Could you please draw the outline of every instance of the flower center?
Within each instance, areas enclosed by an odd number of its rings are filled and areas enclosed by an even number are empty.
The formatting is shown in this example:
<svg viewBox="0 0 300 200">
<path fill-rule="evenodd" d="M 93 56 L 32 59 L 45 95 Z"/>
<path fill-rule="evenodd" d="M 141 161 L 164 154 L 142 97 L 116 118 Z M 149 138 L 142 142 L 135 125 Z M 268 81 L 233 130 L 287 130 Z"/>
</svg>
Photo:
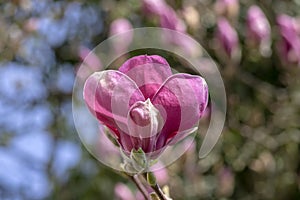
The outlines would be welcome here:
<svg viewBox="0 0 300 200">
<path fill-rule="evenodd" d="M 138 125 L 141 126 L 146 126 L 151 122 L 150 115 L 149 104 L 150 100 L 148 100 L 144 102 L 137 102 L 135 106 L 131 109 L 130 114 L 131 119 Z"/>
</svg>

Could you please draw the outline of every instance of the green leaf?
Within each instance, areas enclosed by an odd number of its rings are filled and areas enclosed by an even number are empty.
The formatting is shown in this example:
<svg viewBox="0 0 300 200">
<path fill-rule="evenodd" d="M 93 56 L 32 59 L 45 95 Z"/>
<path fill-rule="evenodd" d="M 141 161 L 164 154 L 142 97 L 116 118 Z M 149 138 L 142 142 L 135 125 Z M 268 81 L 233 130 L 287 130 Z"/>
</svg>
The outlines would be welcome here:
<svg viewBox="0 0 300 200">
<path fill-rule="evenodd" d="M 147 182 L 152 186 L 156 185 L 156 179 L 155 175 L 151 172 L 148 172 L 147 175 Z"/>
</svg>

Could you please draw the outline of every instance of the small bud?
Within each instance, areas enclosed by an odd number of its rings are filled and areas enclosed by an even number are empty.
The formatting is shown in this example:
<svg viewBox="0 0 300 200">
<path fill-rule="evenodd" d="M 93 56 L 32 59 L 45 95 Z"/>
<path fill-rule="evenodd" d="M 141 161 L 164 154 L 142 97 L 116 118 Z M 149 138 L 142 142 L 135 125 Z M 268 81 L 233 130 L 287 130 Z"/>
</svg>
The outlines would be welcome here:
<svg viewBox="0 0 300 200">
<path fill-rule="evenodd" d="M 138 150 L 132 149 L 130 157 L 133 162 L 133 166 L 136 170 L 141 171 L 147 167 L 147 160 L 146 156 L 144 152 L 140 147 Z"/>
<path fill-rule="evenodd" d="M 133 168 L 134 167 L 130 164 L 125 162 L 126 163 L 122 163 L 120 166 L 122 170 L 128 172 L 132 173 L 136 173 L 137 170 Z"/>
<path fill-rule="evenodd" d="M 168 186 L 166 184 L 162 189 L 163 193 L 168 197 L 170 197 L 170 190 Z"/>
<path fill-rule="evenodd" d="M 219 43 L 219 45 L 228 58 L 232 60 L 238 60 L 239 58 L 240 51 L 239 46 L 239 40 L 238 35 L 236 31 L 231 25 L 228 20 L 224 18 L 220 18 L 218 21 L 217 26 L 217 35 L 216 33 L 217 40 Z"/>
<path fill-rule="evenodd" d="M 111 23 L 109 32 L 109 36 L 113 36 L 117 34 L 121 34 L 113 40 L 110 42 L 112 42 L 112 46 L 115 51 L 115 52 L 119 53 L 127 50 L 131 43 L 133 38 L 133 33 L 129 31 L 134 28 L 133 27 L 130 21 L 124 18 L 120 18 L 115 20 Z"/>
<path fill-rule="evenodd" d="M 164 0 L 143 0 L 142 2 L 143 12 L 146 14 L 155 15 L 159 15 L 164 12 L 165 12 L 165 10 L 168 6 Z"/>
<path fill-rule="evenodd" d="M 128 125 L 129 131 L 131 136 L 135 137 L 144 138 L 148 138 L 152 137 L 158 133 L 161 129 L 164 121 L 160 114 L 160 113 L 151 102 L 149 98 L 145 102 L 140 101 L 136 102 L 130 109 L 128 117 Z"/>
<path fill-rule="evenodd" d="M 271 43 L 271 27 L 265 15 L 261 9 L 257 6 L 251 6 L 248 11 L 247 16 L 247 40 L 255 46 L 259 46 L 260 50 L 260 52 L 263 56 L 269 54 Z"/>
<path fill-rule="evenodd" d="M 148 172 L 147 175 L 147 182 L 152 186 L 156 185 L 156 179 L 155 175 L 151 172 Z"/>
<path fill-rule="evenodd" d="M 150 196 L 151 200 L 160 200 L 160 199 L 157 194 L 153 192 L 153 193 L 150 194 Z"/>
<path fill-rule="evenodd" d="M 300 26 L 298 25 L 298 21 L 294 18 L 290 16 L 286 15 L 281 15 L 277 17 L 277 22 L 279 30 L 281 37 L 281 39 L 278 44 L 278 48 L 281 59 L 285 65 L 296 65 L 300 66 L 300 37 L 298 32 Z"/>
</svg>

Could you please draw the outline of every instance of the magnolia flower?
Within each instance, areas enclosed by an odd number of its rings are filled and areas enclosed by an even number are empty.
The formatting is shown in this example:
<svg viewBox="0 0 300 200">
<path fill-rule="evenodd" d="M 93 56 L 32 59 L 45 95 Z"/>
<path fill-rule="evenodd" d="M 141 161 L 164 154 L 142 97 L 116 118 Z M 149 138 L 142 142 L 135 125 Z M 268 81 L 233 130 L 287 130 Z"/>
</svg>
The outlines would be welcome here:
<svg viewBox="0 0 300 200">
<path fill-rule="evenodd" d="M 280 42 L 278 44 L 279 53 L 284 64 L 300 65 L 300 28 L 299 24 L 295 18 L 285 15 L 281 15 L 277 17 L 277 21 L 281 38 Z"/>
<path fill-rule="evenodd" d="M 249 41 L 260 47 L 261 53 L 265 53 L 263 52 L 266 51 L 270 50 L 271 40 L 271 27 L 265 15 L 261 9 L 257 6 L 251 6 L 248 11 L 247 16 L 247 37 Z"/>
<path fill-rule="evenodd" d="M 221 18 L 218 20 L 217 27 L 217 34 L 216 36 L 220 46 L 225 53 L 230 59 L 233 58 L 237 57 L 237 56 L 239 52 L 239 41 L 237 32 L 235 30 L 225 18 Z"/>
<path fill-rule="evenodd" d="M 169 145 L 173 145 L 197 129 L 198 121 L 202 116 L 207 105 L 208 99 L 208 87 L 203 77 L 181 73 L 172 75 L 170 67 L 167 61 L 163 58 L 157 55 L 140 55 L 127 60 L 118 70 L 108 70 L 94 73 L 86 80 L 84 88 L 84 99 L 89 109 L 99 122 L 107 126 L 123 151 L 127 156 L 134 150 L 142 149 L 150 158 L 156 157 Z"/>
</svg>

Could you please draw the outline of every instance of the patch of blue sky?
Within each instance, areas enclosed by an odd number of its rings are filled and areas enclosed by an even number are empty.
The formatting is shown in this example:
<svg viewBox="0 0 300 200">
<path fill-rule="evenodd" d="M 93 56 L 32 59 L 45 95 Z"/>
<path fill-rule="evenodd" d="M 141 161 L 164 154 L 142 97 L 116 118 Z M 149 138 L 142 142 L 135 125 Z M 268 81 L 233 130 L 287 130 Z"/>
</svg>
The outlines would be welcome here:
<svg viewBox="0 0 300 200">
<path fill-rule="evenodd" d="M 69 101 L 62 102 L 60 109 L 61 113 L 64 118 L 66 122 L 66 123 L 70 128 L 71 129 L 75 131 L 75 127 L 74 122 L 72 108 L 72 104 L 71 100 L 67 100 Z"/>
<path fill-rule="evenodd" d="M 38 20 L 38 31 L 44 38 L 51 47 L 58 47 L 62 45 L 63 45 L 64 42 L 66 42 L 68 34 L 68 24 L 65 23 L 67 22 L 61 19 L 55 19 L 48 17 L 44 17 Z"/>
<path fill-rule="evenodd" d="M 58 67 L 57 73 L 55 77 L 56 81 L 55 80 L 56 86 L 56 87 L 60 92 L 68 94 L 72 93 L 75 77 L 75 71 L 74 67 L 70 64 L 63 64 Z"/>
<path fill-rule="evenodd" d="M 10 109 L 7 105 L 1 109 L 1 106 L 0 108 L 0 112 L 4 117 L 0 118 L 0 127 L 7 132 L 11 133 L 20 134 L 27 134 L 33 131 L 46 130 L 53 120 L 53 115 L 50 109 L 48 104 L 44 103 L 42 104 L 38 104 L 32 107 L 29 107 L 25 108 L 19 107 L 17 110 L 12 104 Z"/>
<path fill-rule="evenodd" d="M 45 39 L 44 40 L 41 36 L 37 37 L 32 36 L 24 39 L 21 43 L 16 55 L 17 55 L 17 59 L 21 62 L 23 62 L 29 65 L 39 67 L 47 72 L 56 64 L 56 59 L 54 51 Z"/>
<path fill-rule="evenodd" d="M 57 142 L 54 156 L 53 169 L 52 169 L 54 173 L 60 181 L 64 181 L 67 180 L 68 176 L 68 171 L 74 167 L 78 164 L 81 158 L 81 149 L 79 145 L 73 142 L 65 140 L 61 140 Z"/>
<path fill-rule="evenodd" d="M 53 3 L 53 0 L 30 0 L 28 1 L 24 1 L 23 5 L 24 3 L 23 9 L 30 13 L 31 15 L 36 16 L 44 14 L 49 8 Z"/>
<path fill-rule="evenodd" d="M 43 167 L 40 165 L 45 165 L 49 162 L 51 154 L 52 154 L 53 150 L 53 139 L 51 135 L 47 132 L 43 131 L 38 131 L 34 132 L 31 132 L 18 135 L 12 138 L 10 142 L 9 146 L 11 149 L 11 151 L 15 152 L 16 155 L 20 155 L 25 158 L 29 162 L 37 164 L 39 167 Z"/>
<path fill-rule="evenodd" d="M 41 99 L 47 97 L 47 90 L 44 84 L 42 79 L 43 79 L 42 75 L 41 70 L 35 67 L 26 66 L 15 62 L 10 62 L 8 63 L 0 63 L 0 94 L 2 98 L 7 100 L 12 103 L 20 103 L 24 104 L 25 102 L 29 102 Z"/>
<path fill-rule="evenodd" d="M 0 161 L 1 165 L 0 170 L 0 183 L 3 188 L 12 194 L 8 194 L 8 198 L 18 199 L 22 197 L 23 200 L 25 197 L 17 194 L 25 194 L 26 199 L 41 199 L 47 197 L 52 190 L 50 180 L 49 182 L 48 177 L 44 170 L 37 170 L 30 167 L 22 160 L 17 155 L 6 149 L 0 148 Z"/>
<path fill-rule="evenodd" d="M 69 39 L 79 38 L 84 41 L 88 41 L 94 36 L 100 33 L 103 29 L 103 22 L 100 13 L 100 9 L 95 8 L 91 6 L 82 6 L 84 5 L 78 2 L 72 2 L 66 7 L 64 15 L 64 19 L 68 25 L 69 35 Z"/>
</svg>

